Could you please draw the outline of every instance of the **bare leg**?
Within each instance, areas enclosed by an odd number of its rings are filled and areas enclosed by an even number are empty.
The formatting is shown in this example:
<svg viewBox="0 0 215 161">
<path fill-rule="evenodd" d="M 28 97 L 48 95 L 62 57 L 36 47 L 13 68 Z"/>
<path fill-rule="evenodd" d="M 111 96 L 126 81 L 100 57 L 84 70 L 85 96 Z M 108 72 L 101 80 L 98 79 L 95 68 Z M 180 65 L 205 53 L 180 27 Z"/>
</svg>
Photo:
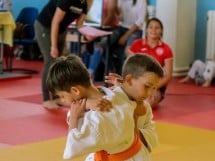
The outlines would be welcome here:
<svg viewBox="0 0 215 161">
<path fill-rule="evenodd" d="M 206 80 L 202 85 L 202 87 L 209 87 L 211 84 L 211 80 Z"/>
<path fill-rule="evenodd" d="M 188 76 L 185 77 L 178 81 L 181 83 L 186 83 L 190 81 L 192 79 Z"/>
</svg>

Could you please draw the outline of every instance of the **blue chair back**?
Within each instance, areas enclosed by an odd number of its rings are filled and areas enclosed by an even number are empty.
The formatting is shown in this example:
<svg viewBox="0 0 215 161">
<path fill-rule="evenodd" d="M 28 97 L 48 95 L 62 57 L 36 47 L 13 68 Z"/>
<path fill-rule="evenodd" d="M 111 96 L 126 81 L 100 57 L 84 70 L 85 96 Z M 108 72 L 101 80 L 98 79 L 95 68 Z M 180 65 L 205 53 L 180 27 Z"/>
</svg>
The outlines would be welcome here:
<svg viewBox="0 0 215 161">
<path fill-rule="evenodd" d="M 26 32 L 26 36 L 27 34 L 29 39 L 35 38 L 34 37 L 35 33 L 34 32 L 34 23 L 39 13 L 38 9 L 34 7 L 26 7 L 22 9 L 16 20 L 16 22 L 19 22 L 25 25 L 27 25 L 31 27 L 27 27 L 25 31 Z"/>
</svg>

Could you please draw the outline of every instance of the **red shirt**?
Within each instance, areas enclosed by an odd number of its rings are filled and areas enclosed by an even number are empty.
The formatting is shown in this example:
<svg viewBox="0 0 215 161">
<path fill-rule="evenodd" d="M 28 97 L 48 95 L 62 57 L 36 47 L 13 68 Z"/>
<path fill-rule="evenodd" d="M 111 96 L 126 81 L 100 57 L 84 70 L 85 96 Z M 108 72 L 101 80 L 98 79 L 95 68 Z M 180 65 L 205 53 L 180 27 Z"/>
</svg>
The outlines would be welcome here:
<svg viewBox="0 0 215 161">
<path fill-rule="evenodd" d="M 165 43 L 161 41 L 159 41 L 158 45 L 153 48 L 150 47 L 147 43 L 145 39 L 138 39 L 133 42 L 130 47 L 130 50 L 135 53 L 139 53 L 151 55 L 153 57 L 162 65 L 160 66 L 164 66 L 165 60 L 174 58 L 171 50 L 169 46 Z"/>
</svg>

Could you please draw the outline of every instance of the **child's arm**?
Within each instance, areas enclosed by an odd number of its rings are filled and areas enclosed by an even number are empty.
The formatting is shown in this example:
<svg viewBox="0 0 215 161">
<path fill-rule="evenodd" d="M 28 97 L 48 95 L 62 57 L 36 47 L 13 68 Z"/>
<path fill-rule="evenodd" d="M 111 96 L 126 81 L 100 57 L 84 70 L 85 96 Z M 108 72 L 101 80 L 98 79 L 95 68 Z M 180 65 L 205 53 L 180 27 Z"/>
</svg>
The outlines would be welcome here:
<svg viewBox="0 0 215 161">
<path fill-rule="evenodd" d="M 121 86 L 121 84 L 123 81 L 122 77 L 119 75 L 115 73 L 110 73 L 106 76 L 105 77 L 105 82 L 111 84 L 113 84 L 113 86 Z"/>
<path fill-rule="evenodd" d="M 100 98 L 102 99 L 87 100 L 87 102 L 85 99 L 85 106 L 83 103 L 83 105 L 85 112 L 89 110 L 95 110 L 93 111 L 98 110 L 104 112 L 109 112 L 112 107 L 112 103 L 108 100 L 104 98 Z M 74 115 L 72 118 L 71 116 L 71 110 L 67 112 L 67 117 L 66 121 L 69 126 L 69 129 L 76 128 L 77 128 L 78 120 L 79 119 L 78 114 L 75 114 L 75 109 L 71 109 L 74 111 Z M 77 107 L 81 106 L 82 107 L 79 102 L 74 103 L 73 101 L 73 105 L 72 103 L 71 108 L 76 107 L 77 105 Z M 71 118 L 71 121 L 70 119 Z"/>
<path fill-rule="evenodd" d="M 135 130 L 139 137 L 141 141 L 146 147 L 148 146 L 146 141 L 143 135 L 139 129 L 138 128 L 137 122 L 139 117 L 144 116 L 146 113 L 146 108 L 143 103 L 143 101 L 139 101 L 141 102 L 136 102 L 137 104 L 136 108 L 134 112 L 135 127 Z"/>
<path fill-rule="evenodd" d="M 78 127 L 78 121 L 80 117 L 82 117 L 85 112 L 86 106 L 86 99 L 80 99 L 82 100 L 74 101 L 71 105 L 70 111 L 69 126 L 69 130 L 73 129 Z"/>
<path fill-rule="evenodd" d="M 146 108 L 143 103 L 143 101 L 136 102 L 137 104 L 137 105 L 134 112 L 134 118 L 135 126 L 135 130 L 137 133 L 138 135 L 139 131 L 137 123 L 138 119 L 138 118 L 145 115 L 146 113 Z"/>
<path fill-rule="evenodd" d="M 154 149 L 153 148 L 157 146 L 158 142 L 158 138 L 153 119 L 153 115 L 152 113 L 151 106 L 147 103 L 144 104 L 144 105 L 146 109 L 146 114 L 143 116 L 139 116 L 137 126 L 138 124 L 139 134 L 141 140 L 150 152 Z"/>
</svg>

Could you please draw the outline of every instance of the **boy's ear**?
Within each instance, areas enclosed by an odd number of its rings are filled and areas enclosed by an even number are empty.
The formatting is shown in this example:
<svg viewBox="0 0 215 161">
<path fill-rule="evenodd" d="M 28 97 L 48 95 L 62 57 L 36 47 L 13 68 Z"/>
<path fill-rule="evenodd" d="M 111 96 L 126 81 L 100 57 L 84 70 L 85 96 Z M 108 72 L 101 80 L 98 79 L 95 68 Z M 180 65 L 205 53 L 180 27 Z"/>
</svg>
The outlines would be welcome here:
<svg viewBox="0 0 215 161">
<path fill-rule="evenodd" d="M 124 82 L 125 82 L 130 85 L 132 84 L 132 75 L 129 74 L 125 76 Z"/>
<path fill-rule="evenodd" d="M 75 94 L 75 95 L 79 95 L 80 93 L 80 89 L 76 86 L 72 86 L 71 88 L 71 92 Z"/>
</svg>

